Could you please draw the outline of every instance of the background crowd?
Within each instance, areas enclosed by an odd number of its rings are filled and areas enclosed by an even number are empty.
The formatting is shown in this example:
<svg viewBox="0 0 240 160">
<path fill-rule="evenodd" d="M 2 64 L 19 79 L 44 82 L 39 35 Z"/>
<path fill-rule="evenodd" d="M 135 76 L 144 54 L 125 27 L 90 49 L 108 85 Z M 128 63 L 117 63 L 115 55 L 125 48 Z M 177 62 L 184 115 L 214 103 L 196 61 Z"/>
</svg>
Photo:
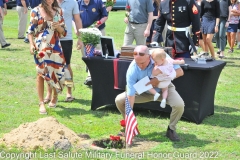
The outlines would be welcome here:
<svg viewBox="0 0 240 160">
<path fill-rule="evenodd" d="M 90 27 L 94 24 L 105 36 L 105 23 L 108 18 L 111 8 L 106 8 L 101 0 L 81 0 L 77 1 L 73 0 L 42 0 L 35 4 L 28 0 L 17 0 L 17 5 L 16 9 L 19 17 L 18 32 L 17 38 L 21 39 L 30 44 L 30 51 L 34 56 L 38 75 L 37 80 L 37 84 L 39 100 L 39 114 L 47 114 L 45 104 L 47 103 L 50 108 L 56 107 L 58 99 L 57 94 L 63 90 L 63 84 L 65 83 L 67 87 L 66 102 L 75 100 L 72 94 L 73 80 L 73 74 L 70 66 L 73 43 L 72 26 L 76 27 L 76 35 L 79 36 L 78 29 Z M 156 0 L 152 1 L 146 0 L 128 0 L 126 6 L 126 16 L 124 20 L 126 27 L 124 34 L 123 45 L 131 45 L 135 41 L 137 45 L 145 45 L 154 42 L 160 43 L 165 42 L 164 46 L 173 48 L 173 58 L 189 58 L 192 54 L 190 48 L 196 53 L 196 46 L 200 45 L 200 39 L 203 39 L 202 50 L 207 53 L 210 51 L 212 58 L 216 59 L 212 40 L 215 34 L 219 57 L 224 59 L 224 52 L 226 44 L 226 37 L 230 47 L 229 53 L 233 53 L 237 30 L 239 29 L 239 17 L 240 13 L 239 8 L 239 3 L 235 0 L 228 1 L 206 0 L 196 2 L 193 0 L 180 0 L 174 1 L 170 0 Z M 181 117 L 184 109 L 184 103 L 181 98 L 175 90 L 174 86 L 170 85 L 169 89 L 174 92 L 170 96 L 178 100 L 173 101 L 168 101 L 173 109 L 170 119 L 170 123 L 167 130 L 167 134 L 170 139 L 174 141 L 180 140 L 175 131 L 177 122 Z M 4 18 L 7 14 L 5 0 L 0 0 L 0 40 L 2 48 L 10 46 L 6 41 L 3 33 L 2 26 Z M 138 62 L 149 64 L 153 64 L 146 47 L 141 46 L 135 50 L 137 53 L 134 58 Z M 123 105 L 124 97 L 118 97 L 115 103 L 120 103 L 117 107 L 124 117 Z M 28 8 L 30 5 L 32 9 L 30 15 L 30 25 L 26 31 L 27 26 Z M 62 82 L 63 73 L 69 71 L 69 81 Z M 44 99 L 44 79 L 48 85 L 46 97 Z M 78 49 L 82 49 L 82 53 L 84 53 L 82 42 L 78 40 L 77 45 Z M 133 93 L 128 94 L 132 107 L 134 103 Z M 43 62 L 40 58 L 43 51 L 46 58 Z M 162 34 L 164 30 L 166 30 L 166 34 Z M 144 55 L 140 55 L 143 51 Z"/>
</svg>

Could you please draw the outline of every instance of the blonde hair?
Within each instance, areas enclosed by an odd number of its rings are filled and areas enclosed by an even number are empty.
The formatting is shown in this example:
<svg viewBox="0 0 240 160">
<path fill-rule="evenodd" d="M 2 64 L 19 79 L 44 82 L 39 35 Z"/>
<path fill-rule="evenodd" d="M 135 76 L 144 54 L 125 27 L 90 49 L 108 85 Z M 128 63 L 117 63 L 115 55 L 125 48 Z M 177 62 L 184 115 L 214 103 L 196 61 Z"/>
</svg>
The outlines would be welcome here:
<svg viewBox="0 0 240 160">
<path fill-rule="evenodd" d="M 155 59 L 163 59 L 164 58 L 165 60 L 166 56 L 166 52 L 162 49 L 158 48 L 159 49 L 154 49 L 152 53 L 152 58 Z"/>
</svg>

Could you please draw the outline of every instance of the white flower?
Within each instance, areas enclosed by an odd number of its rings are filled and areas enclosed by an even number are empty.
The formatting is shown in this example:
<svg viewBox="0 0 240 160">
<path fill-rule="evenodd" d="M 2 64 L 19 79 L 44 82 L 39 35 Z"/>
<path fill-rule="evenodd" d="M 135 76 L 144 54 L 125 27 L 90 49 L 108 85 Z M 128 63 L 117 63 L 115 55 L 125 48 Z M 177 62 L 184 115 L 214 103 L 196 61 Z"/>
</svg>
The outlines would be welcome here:
<svg viewBox="0 0 240 160">
<path fill-rule="evenodd" d="M 102 34 L 100 30 L 96 28 L 82 28 L 84 29 L 79 29 L 79 31 L 81 34 L 80 39 L 81 37 L 82 42 L 86 45 L 87 44 L 93 44 L 95 47 L 98 43 L 99 44 L 101 36 L 102 36 Z"/>
</svg>

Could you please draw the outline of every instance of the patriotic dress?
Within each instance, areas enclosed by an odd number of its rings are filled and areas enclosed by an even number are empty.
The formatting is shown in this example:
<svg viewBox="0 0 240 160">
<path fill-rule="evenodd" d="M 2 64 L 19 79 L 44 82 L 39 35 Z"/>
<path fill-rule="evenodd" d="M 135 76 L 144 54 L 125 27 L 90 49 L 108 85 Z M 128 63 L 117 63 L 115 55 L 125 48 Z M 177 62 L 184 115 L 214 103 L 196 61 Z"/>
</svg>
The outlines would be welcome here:
<svg viewBox="0 0 240 160">
<path fill-rule="evenodd" d="M 60 37 L 65 37 L 67 32 L 64 22 L 62 10 L 58 8 L 54 17 L 54 20 L 58 19 L 57 20 L 64 29 L 66 31 L 61 34 L 53 29 L 51 26 L 52 21 L 47 21 L 41 16 L 40 11 L 40 7 L 38 6 L 31 10 L 30 19 L 30 24 L 28 30 L 28 34 L 32 34 L 34 37 L 35 46 L 37 51 L 34 55 L 34 59 L 36 64 L 36 69 L 38 74 L 43 77 L 50 86 L 56 89 L 57 92 L 61 92 L 63 88 L 63 85 L 65 80 L 64 75 L 64 71 L 65 59 L 62 50 L 60 42 Z M 38 56 L 41 55 L 40 57 Z"/>
</svg>

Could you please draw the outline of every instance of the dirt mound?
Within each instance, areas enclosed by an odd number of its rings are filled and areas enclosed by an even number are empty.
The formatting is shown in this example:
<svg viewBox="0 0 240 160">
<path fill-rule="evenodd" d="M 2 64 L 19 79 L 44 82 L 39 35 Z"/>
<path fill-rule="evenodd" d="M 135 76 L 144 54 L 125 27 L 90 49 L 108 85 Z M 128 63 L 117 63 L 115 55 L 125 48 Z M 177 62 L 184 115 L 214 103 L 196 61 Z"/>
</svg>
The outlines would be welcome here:
<svg viewBox="0 0 240 160">
<path fill-rule="evenodd" d="M 14 129 L 9 133 L 5 134 L 0 140 L 0 144 L 2 143 L 9 147 L 14 146 L 21 148 L 25 150 L 29 150 L 34 149 L 41 148 L 45 149 L 54 147 L 54 143 L 67 139 L 73 146 L 79 146 L 79 144 L 85 139 L 81 138 L 74 132 L 62 124 L 59 123 L 56 118 L 50 117 L 45 117 L 47 118 L 42 118 L 34 122 L 22 124 L 18 128 Z"/>
</svg>

